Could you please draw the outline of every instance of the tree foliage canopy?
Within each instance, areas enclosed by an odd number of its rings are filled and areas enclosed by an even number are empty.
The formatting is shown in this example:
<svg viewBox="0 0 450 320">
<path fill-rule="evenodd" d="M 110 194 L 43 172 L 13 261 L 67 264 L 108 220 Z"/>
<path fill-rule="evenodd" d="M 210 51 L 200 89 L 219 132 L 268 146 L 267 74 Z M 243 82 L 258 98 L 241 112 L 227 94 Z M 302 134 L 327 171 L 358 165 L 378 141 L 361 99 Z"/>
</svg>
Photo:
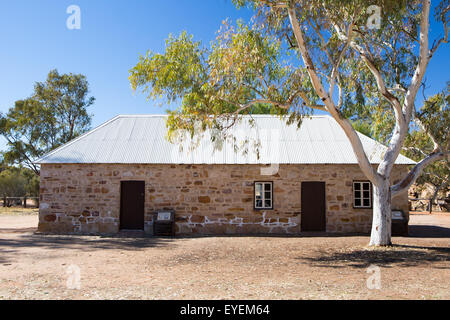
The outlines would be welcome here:
<svg viewBox="0 0 450 320">
<path fill-rule="evenodd" d="M 367 1 L 359 0 L 336 1 L 332 0 L 291 0 L 285 1 L 233 0 L 238 7 L 248 6 L 254 9 L 255 18 L 247 25 L 239 21 L 235 26 L 225 20 L 215 40 L 206 47 L 184 32 L 178 37 L 169 36 L 164 54 L 148 52 L 130 72 L 130 79 L 133 89 L 140 89 L 151 98 L 165 98 L 168 103 L 177 102 L 180 106 L 170 113 L 168 124 L 170 138 L 176 130 L 185 129 L 192 134 L 208 128 L 223 130 L 234 124 L 239 115 L 252 113 L 263 105 L 266 112 L 279 115 L 288 115 L 290 122 L 296 121 L 300 123 L 302 116 L 311 114 L 315 109 L 331 112 L 333 117 L 346 118 L 353 124 L 366 120 L 372 120 L 371 129 L 377 135 L 384 134 L 383 140 L 389 145 L 399 119 L 406 124 L 412 116 L 410 106 L 414 101 L 423 75 L 418 73 L 419 57 L 421 53 L 421 25 L 424 6 L 421 0 L 377 0 L 370 4 L 380 8 L 379 25 L 373 28 L 373 11 L 369 10 Z M 441 44 L 447 41 L 448 1 L 442 1 L 435 9 L 435 19 L 444 23 L 445 37 L 434 42 L 428 53 L 429 59 Z M 294 34 L 297 26 L 302 33 L 302 43 L 307 50 L 307 56 L 300 49 L 298 35 Z M 396 158 L 401 148 L 395 147 L 390 152 Z M 346 133 L 356 141 L 355 133 L 346 128 Z M 426 61 L 422 63 L 421 68 L 426 67 Z M 312 68 L 315 75 L 311 79 Z M 393 129 L 388 133 L 386 127 Z"/>
<path fill-rule="evenodd" d="M 423 106 L 415 113 L 415 127 L 407 137 L 405 141 L 404 154 L 412 159 L 419 162 L 425 158 L 431 153 L 436 152 L 436 148 L 442 147 L 445 150 L 449 150 L 450 145 L 450 134 L 449 130 L 450 126 L 450 83 L 448 83 L 446 89 L 426 100 Z M 440 189 L 445 191 L 449 186 L 450 170 L 450 160 L 447 158 L 432 163 L 425 168 L 417 181 L 418 184 L 429 183 L 435 187 L 435 197 Z"/>
<path fill-rule="evenodd" d="M 27 191 L 27 180 L 25 176 L 21 172 L 20 168 L 8 168 L 0 172 L 0 196 L 5 197 L 21 197 L 26 195 Z"/>
<path fill-rule="evenodd" d="M 361 170 L 374 185 L 374 208 L 371 245 L 388 245 L 391 241 L 390 233 L 391 219 L 390 198 L 406 190 L 428 164 L 448 156 L 448 151 L 434 139 L 435 149 L 422 160 L 397 184 L 390 186 L 391 172 L 398 156 L 402 150 L 415 112 L 415 101 L 430 59 L 441 45 L 448 42 L 449 0 L 443 0 L 436 6 L 434 17 L 443 24 L 444 35 L 434 41 L 430 40 L 430 0 L 374 0 L 369 4 L 364 0 L 233 0 L 237 6 L 250 6 L 256 14 L 249 26 L 239 22 L 235 27 L 225 23 L 215 40 L 206 48 L 185 33 L 176 38 L 169 37 L 164 54 L 147 53 L 131 71 L 130 78 L 133 89 L 141 89 L 152 98 L 159 96 L 167 98 L 168 102 L 177 102 L 181 105 L 170 113 L 168 120 L 169 139 L 179 130 L 188 131 L 192 136 L 208 128 L 221 133 L 234 124 L 242 114 L 252 114 L 252 109 L 264 104 L 272 114 L 287 115 L 288 122 L 301 123 L 302 117 L 317 109 L 330 114 L 343 130 L 351 144 Z M 383 131 L 387 147 L 380 164 L 374 168 L 354 127 L 368 119 L 374 119 L 370 129 L 381 135 Z M 389 133 L 384 130 L 386 126 L 393 128 Z"/>
<path fill-rule="evenodd" d="M 7 140 L 8 150 L 3 153 L 4 161 L 11 164 L 23 164 L 38 173 L 38 168 L 32 163 L 35 160 L 44 154 L 71 140 L 77 136 L 87 131 L 90 127 L 92 117 L 86 109 L 93 104 L 95 99 L 89 96 L 89 87 L 85 76 L 77 74 L 59 74 L 57 70 L 51 70 L 46 81 L 36 83 L 32 96 L 23 100 L 16 101 L 14 106 L 5 114 L 0 115 L 0 132 Z"/>
<path fill-rule="evenodd" d="M 179 129 L 185 129 L 192 133 L 198 128 L 195 124 L 200 122 L 203 129 L 210 128 L 224 129 L 223 119 L 230 119 L 235 115 L 269 112 L 275 114 L 286 114 L 289 108 L 293 114 L 307 113 L 298 96 L 292 94 L 305 78 L 295 69 L 283 63 L 286 51 L 275 37 L 264 36 L 262 28 L 256 26 L 250 27 L 239 22 L 234 26 L 225 21 L 216 38 L 211 44 L 210 48 L 202 48 L 200 42 L 195 41 L 184 32 L 177 38 L 170 36 L 166 43 L 166 49 L 164 54 L 147 53 L 131 71 L 130 79 L 133 89 L 141 88 L 151 98 L 165 98 L 168 103 L 181 102 L 180 107 L 169 115 L 169 134 Z"/>
</svg>

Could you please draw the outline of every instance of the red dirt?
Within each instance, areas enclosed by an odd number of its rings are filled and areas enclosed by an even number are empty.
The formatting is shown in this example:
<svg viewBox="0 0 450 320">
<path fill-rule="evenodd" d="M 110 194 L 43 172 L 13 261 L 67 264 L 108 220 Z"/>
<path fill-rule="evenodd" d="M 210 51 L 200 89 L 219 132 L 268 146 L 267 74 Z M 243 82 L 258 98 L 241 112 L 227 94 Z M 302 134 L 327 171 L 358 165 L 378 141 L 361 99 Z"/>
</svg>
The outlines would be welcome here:
<svg viewBox="0 0 450 320">
<path fill-rule="evenodd" d="M 37 216 L 0 216 L 0 299 L 450 299 L 450 265 L 450 215 L 412 215 L 410 223 L 413 237 L 394 237 L 395 247 L 380 249 L 366 248 L 368 236 L 288 237 L 208 237 L 186 238 L 138 238 L 87 236 L 48 236 L 32 234 L 37 221 Z M 371 264 L 380 267 L 381 277 L 381 289 L 368 289 L 366 283 L 369 276 L 367 269 Z M 71 264 L 80 267 L 80 290 L 67 288 L 68 268 Z"/>
</svg>

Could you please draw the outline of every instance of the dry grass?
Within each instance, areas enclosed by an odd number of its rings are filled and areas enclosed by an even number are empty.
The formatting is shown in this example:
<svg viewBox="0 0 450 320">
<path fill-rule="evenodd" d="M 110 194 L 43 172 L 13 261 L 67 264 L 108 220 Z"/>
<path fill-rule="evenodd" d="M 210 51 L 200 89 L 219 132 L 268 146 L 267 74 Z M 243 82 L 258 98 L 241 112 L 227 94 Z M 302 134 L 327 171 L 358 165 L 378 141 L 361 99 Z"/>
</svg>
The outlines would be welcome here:
<svg viewBox="0 0 450 320">
<path fill-rule="evenodd" d="M 419 237 L 394 237 L 395 247 L 375 249 L 366 247 L 369 237 L 208 237 L 184 238 L 140 238 L 85 236 L 53 236 L 35 235 L 29 231 L 10 232 L 11 228 L 0 229 L 0 299 L 450 299 L 450 257 L 448 233 L 443 236 L 421 233 L 421 224 L 414 230 Z M 81 270 L 81 290 L 67 289 L 67 267 L 76 264 Z M 381 290 L 368 290 L 366 283 L 368 277 L 367 268 L 371 265 L 379 266 L 381 271 Z M 447 232 L 450 225 L 450 217 L 440 217 L 439 224 Z M 21 216 L 22 222 L 31 217 Z"/>
<path fill-rule="evenodd" d="M 38 215 L 39 209 L 37 208 L 33 208 L 13 207 L 5 207 L 1 206 L 0 209 L 0 215 L 20 216 L 23 215 Z"/>
</svg>

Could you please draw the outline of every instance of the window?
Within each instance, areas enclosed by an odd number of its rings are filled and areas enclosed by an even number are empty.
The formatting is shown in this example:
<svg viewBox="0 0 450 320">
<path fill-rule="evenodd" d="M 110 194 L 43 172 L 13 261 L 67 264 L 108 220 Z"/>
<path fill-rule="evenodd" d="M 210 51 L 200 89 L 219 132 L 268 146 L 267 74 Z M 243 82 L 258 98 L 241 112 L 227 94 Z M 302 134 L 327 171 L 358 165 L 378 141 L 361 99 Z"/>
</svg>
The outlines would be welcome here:
<svg viewBox="0 0 450 320">
<path fill-rule="evenodd" d="M 354 204 L 354 208 L 371 208 L 372 206 L 372 187 L 370 182 L 366 181 L 356 181 L 354 182 L 353 182 Z"/>
<path fill-rule="evenodd" d="M 254 191 L 255 200 L 254 204 L 254 208 L 257 209 L 273 209 L 273 182 L 255 182 Z"/>
</svg>

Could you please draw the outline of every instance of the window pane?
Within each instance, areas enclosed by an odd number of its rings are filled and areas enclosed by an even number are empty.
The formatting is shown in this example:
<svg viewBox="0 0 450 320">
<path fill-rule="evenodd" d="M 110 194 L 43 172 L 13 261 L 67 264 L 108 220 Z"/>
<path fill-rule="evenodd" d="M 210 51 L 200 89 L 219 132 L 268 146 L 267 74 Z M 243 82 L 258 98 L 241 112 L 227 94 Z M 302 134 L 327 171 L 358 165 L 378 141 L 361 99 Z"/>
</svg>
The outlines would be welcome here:
<svg viewBox="0 0 450 320">
<path fill-rule="evenodd" d="M 364 202 L 364 207 L 370 207 L 370 199 L 364 199 L 363 204 Z"/>
<path fill-rule="evenodd" d="M 257 195 L 261 195 L 262 193 L 262 189 L 263 185 L 260 183 L 256 183 L 255 186 L 255 194 Z"/>
<path fill-rule="evenodd" d="M 364 191 L 363 194 L 364 198 L 370 198 L 370 192 L 368 191 Z"/>
<path fill-rule="evenodd" d="M 361 188 L 361 184 L 359 183 L 354 183 L 354 189 L 356 190 L 360 190 Z"/>
<path fill-rule="evenodd" d="M 261 209 L 266 208 L 270 208 L 270 210 L 273 206 L 273 187 L 272 182 L 255 182 L 255 208 Z"/>
<path fill-rule="evenodd" d="M 370 183 L 364 183 L 363 186 L 363 190 L 368 191 L 370 190 Z"/>
<path fill-rule="evenodd" d="M 355 191 L 355 198 L 361 198 L 361 191 Z"/>
<path fill-rule="evenodd" d="M 361 199 L 355 199 L 355 207 L 360 207 L 361 205 Z"/>
</svg>

